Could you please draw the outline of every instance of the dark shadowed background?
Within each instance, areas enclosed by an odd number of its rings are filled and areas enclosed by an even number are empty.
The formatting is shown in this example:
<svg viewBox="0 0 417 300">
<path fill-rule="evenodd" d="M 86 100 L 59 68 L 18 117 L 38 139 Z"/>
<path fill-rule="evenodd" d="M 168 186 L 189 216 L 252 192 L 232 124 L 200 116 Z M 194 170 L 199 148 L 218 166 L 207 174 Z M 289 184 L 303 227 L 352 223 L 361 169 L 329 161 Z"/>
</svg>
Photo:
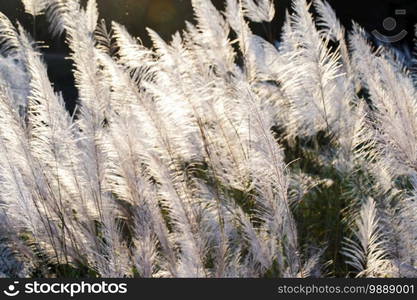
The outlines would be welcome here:
<svg viewBox="0 0 417 300">
<path fill-rule="evenodd" d="M 159 33 L 163 38 L 168 39 L 176 31 L 184 28 L 184 20 L 192 20 L 193 16 L 190 0 L 97 0 L 101 16 L 108 21 L 113 20 L 125 25 L 130 33 L 141 38 L 145 45 L 149 45 L 146 32 L 146 27 L 150 27 Z M 370 32 L 377 30 L 383 35 L 389 37 L 407 31 L 407 36 L 399 41 L 396 46 L 412 45 L 414 37 L 414 26 L 417 22 L 417 0 L 329 0 L 330 4 L 334 7 L 339 17 L 346 27 L 350 27 L 352 20 L 354 20 L 363 26 Z M 25 14 L 20 0 L 0 0 L 0 11 L 6 15 L 12 20 L 19 20 L 28 31 L 36 33 L 36 39 L 45 41 L 49 48 L 45 50 L 45 56 L 48 63 L 50 76 L 54 83 L 56 88 L 63 91 L 70 111 L 73 107 L 76 96 L 76 90 L 72 88 L 73 84 L 73 79 L 70 71 L 71 67 L 71 62 L 63 58 L 68 54 L 67 49 L 62 41 L 50 40 L 45 21 L 43 17 L 37 17 L 35 29 L 32 17 Z M 278 39 L 285 11 L 289 8 L 290 0 L 276 0 L 277 14 L 272 26 L 273 30 L 272 37 Z M 264 35 L 263 26 L 254 26 L 255 31 L 259 34 Z M 221 8 L 224 0 L 212 0 L 215 5 Z M 383 22 L 390 18 L 390 27 Z M 402 10 L 405 14 L 396 14 L 397 10 Z"/>
<path fill-rule="evenodd" d="M 143 37 L 146 36 L 145 28 L 150 27 L 161 34 L 163 37 L 167 38 L 177 30 L 183 28 L 184 20 L 188 20 L 192 19 L 191 0 L 97 0 L 100 10 L 101 16 L 108 20 L 114 20 L 124 24 L 132 34 Z M 328 0 L 336 10 L 338 15 L 344 23 L 348 26 L 350 25 L 350 20 L 355 20 L 369 30 L 378 29 L 384 31 L 383 24 L 384 19 L 388 17 L 397 17 L 397 31 L 404 29 L 413 32 L 413 27 L 417 18 L 417 0 Z M 20 0 L 0 0 L 0 11 L 13 19 L 18 19 L 23 21 L 27 27 L 31 28 L 31 17 L 25 16 Z M 277 18 L 277 25 L 282 21 L 282 17 L 289 6 L 290 0 L 275 0 L 278 14 Z M 395 16 L 395 9 L 406 9 L 406 15 L 402 16 Z M 221 7 L 224 1 L 222 0 L 211 0 L 216 6 Z M 43 28 L 38 29 L 43 33 Z"/>
</svg>

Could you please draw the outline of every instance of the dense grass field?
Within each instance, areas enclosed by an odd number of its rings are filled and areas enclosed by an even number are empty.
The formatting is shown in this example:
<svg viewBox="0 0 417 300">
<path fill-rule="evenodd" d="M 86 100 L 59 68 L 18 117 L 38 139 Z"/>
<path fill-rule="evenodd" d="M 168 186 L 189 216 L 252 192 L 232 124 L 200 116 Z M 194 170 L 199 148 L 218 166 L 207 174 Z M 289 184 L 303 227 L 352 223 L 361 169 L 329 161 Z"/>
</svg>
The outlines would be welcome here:
<svg viewBox="0 0 417 300">
<path fill-rule="evenodd" d="M 222 12 L 208 0 L 191 0 L 195 17 L 167 41 L 151 28 L 146 31 L 154 46 L 145 48 L 140 38 L 131 36 L 122 24 L 111 22 L 111 27 L 99 19 L 100 8 L 94 0 L 81 3 L 77 0 L 21 0 L 27 13 L 35 19 L 42 15 L 48 20 L 50 39 L 65 39 L 78 95 L 75 109 L 68 110 L 54 78 L 49 78 L 42 50 L 45 44 L 15 21 L 0 13 L 0 272 L 3 277 L 264 277 L 417 277 L 417 94 L 415 60 L 385 43 L 379 43 L 356 23 L 351 31 L 345 29 L 328 3 L 323 0 L 294 0 L 284 20 L 281 38 L 268 40 L 254 33 L 252 24 L 262 25 L 268 34 L 276 12 L 273 0 L 227 0 Z"/>
</svg>

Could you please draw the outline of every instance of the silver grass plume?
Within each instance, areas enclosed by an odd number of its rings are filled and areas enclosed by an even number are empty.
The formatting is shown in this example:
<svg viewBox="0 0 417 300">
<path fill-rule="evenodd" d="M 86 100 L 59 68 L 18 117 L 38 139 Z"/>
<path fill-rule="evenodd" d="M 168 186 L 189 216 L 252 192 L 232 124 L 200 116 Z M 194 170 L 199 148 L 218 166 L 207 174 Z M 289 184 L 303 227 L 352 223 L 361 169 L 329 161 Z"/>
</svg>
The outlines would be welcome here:
<svg viewBox="0 0 417 300">
<path fill-rule="evenodd" d="M 347 263 L 355 268 L 358 272 L 357 276 L 374 277 L 383 277 L 391 275 L 392 269 L 385 250 L 384 247 L 384 238 L 379 224 L 379 220 L 377 213 L 376 205 L 373 199 L 369 198 L 366 202 L 362 204 L 356 223 L 357 228 L 354 234 L 357 241 L 346 238 L 345 245 L 342 252 L 347 258 Z"/>
</svg>

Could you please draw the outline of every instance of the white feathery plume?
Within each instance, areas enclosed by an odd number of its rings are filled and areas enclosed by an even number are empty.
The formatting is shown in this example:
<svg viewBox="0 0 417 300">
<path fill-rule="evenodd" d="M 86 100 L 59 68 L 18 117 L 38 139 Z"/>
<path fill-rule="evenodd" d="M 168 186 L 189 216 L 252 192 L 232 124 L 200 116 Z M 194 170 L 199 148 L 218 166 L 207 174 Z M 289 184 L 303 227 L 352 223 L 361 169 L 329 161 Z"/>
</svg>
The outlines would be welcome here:
<svg viewBox="0 0 417 300">
<path fill-rule="evenodd" d="M 25 69 L 25 47 L 21 43 L 19 35 L 15 28 L 7 17 L 0 13 L 0 30 L 2 33 L 0 36 L 0 56 L 1 62 L 0 81 L 2 85 L 7 85 L 11 91 L 15 102 L 19 107 L 19 111 L 22 116 L 25 114 L 27 102 L 29 77 Z"/>
<path fill-rule="evenodd" d="M 104 180 L 104 172 L 105 152 L 102 146 L 105 137 L 104 124 L 110 121 L 111 116 L 110 109 L 110 96 L 109 87 L 105 85 L 106 81 L 100 70 L 96 54 L 95 43 L 93 36 L 94 27 L 92 21 L 97 19 L 95 9 L 95 1 L 90 0 L 87 7 L 91 8 L 86 11 L 82 9 L 77 1 L 73 0 L 65 1 L 66 10 L 63 16 L 68 43 L 72 52 L 71 57 L 74 62 L 74 74 L 77 87 L 79 91 L 79 118 L 77 123 L 82 131 L 79 142 L 80 146 L 84 148 L 84 155 L 83 159 L 87 173 L 87 179 L 91 185 L 93 193 L 92 198 L 94 199 L 98 212 L 111 207 L 111 197 L 105 193 Z"/>
<path fill-rule="evenodd" d="M 383 159 L 382 163 L 387 167 L 392 176 L 407 174 L 415 174 L 417 159 L 416 153 L 417 141 L 417 100 L 416 91 L 413 80 L 409 74 L 400 63 L 387 56 L 388 54 L 381 52 L 377 53 L 373 53 L 371 47 L 368 43 L 362 30 L 358 28 L 351 38 L 351 42 L 353 49 L 353 55 L 354 65 L 363 84 L 369 91 L 373 106 L 376 110 L 374 112 L 376 129 L 374 139 L 375 137 L 379 145 L 379 152 Z"/>
<path fill-rule="evenodd" d="M 25 12 L 35 17 L 36 16 L 43 14 L 48 2 L 48 0 L 21 0 L 23 3 L 25 8 Z"/>
<path fill-rule="evenodd" d="M 56 207 L 65 231 L 75 252 L 77 259 L 81 260 L 95 244 L 94 235 L 94 228 L 87 226 L 93 219 L 98 217 L 99 213 L 95 209 L 90 185 L 82 160 L 82 153 L 78 147 L 78 139 L 77 128 L 66 110 L 62 97 L 54 93 L 53 89 L 47 75 L 47 71 L 38 53 L 33 50 L 27 50 L 28 70 L 31 76 L 28 117 L 30 126 L 30 144 L 33 156 L 37 159 L 44 170 L 55 202 Z M 74 220 L 73 211 L 77 213 L 77 221 Z"/>
<path fill-rule="evenodd" d="M 185 181 L 176 176 L 183 176 L 178 168 L 177 161 L 182 155 L 181 149 L 184 149 L 183 153 L 190 152 L 190 147 L 172 147 L 171 143 L 175 142 L 175 138 L 177 135 L 173 130 L 178 131 L 178 128 L 169 129 L 163 125 L 169 120 L 173 120 L 171 124 L 179 121 L 172 117 L 172 113 L 184 113 L 179 109 L 172 111 L 172 105 L 163 104 L 166 101 L 171 101 L 168 96 L 162 95 L 155 97 L 154 101 L 148 102 L 145 95 L 140 94 L 136 91 L 133 83 L 129 82 L 130 78 L 127 77 L 114 66 L 112 68 L 109 60 L 107 60 L 107 65 L 112 72 L 113 76 L 117 76 L 125 85 L 125 92 L 129 92 L 137 107 L 136 112 L 139 112 L 144 116 L 136 120 L 149 120 L 145 126 L 144 134 L 149 133 L 151 136 L 155 136 L 155 140 L 141 139 L 145 144 L 134 147 L 141 152 L 139 152 L 144 161 L 151 176 L 155 178 L 159 184 L 158 194 L 164 204 L 169 210 L 169 214 L 176 227 L 182 234 L 177 237 L 182 249 L 182 253 L 178 268 L 178 273 L 172 275 L 189 277 L 196 276 L 202 276 L 205 272 L 201 262 L 202 253 L 205 242 L 198 242 L 192 228 L 196 228 L 194 213 L 192 210 L 193 203 L 189 203 L 195 196 L 189 191 Z M 154 41 L 158 41 L 159 45 L 158 50 L 168 47 L 154 34 Z M 158 93 L 157 89 L 153 87 L 150 81 L 147 85 L 147 90 Z M 160 152 L 161 160 L 157 158 L 157 153 L 150 151 L 151 147 L 158 147 L 154 149 Z M 172 253 L 167 257 L 170 259 L 171 271 L 174 271 L 172 259 Z M 123 91 L 119 90 L 115 90 L 114 96 L 119 97 Z M 160 59 L 162 65 L 162 60 L 167 59 L 167 56 L 162 55 Z M 148 148 L 143 146 L 150 143 L 155 143 Z M 171 166 L 167 168 L 163 163 L 166 163 Z M 180 122 L 178 126 L 182 126 Z"/>
<path fill-rule="evenodd" d="M 256 277 L 260 276 L 266 271 L 272 267 L 273 261 L 273 255 L 270 251 L 270 249 L 266 246 L 261 233 L 256 230 L 250 220 L 247 214 L 245 214 L 238 206 L 234 210 L 242 228 L 242 232 L 244 240 L 246 241 L 250 256 L 247 260 L 248 269 L 252 272 L 251 276 Z"/>
<path fill-rule="evenodd" d="M 274 1 L 270 0 L 259 0 L 255 2 L 254 0 L 241 0 L 244 10 L 245 14 L 251 21 L 260 23 L 265 22 L 271 22 L 275 15 L 275 10 Z"/>
<path fill-rule="evenodd" d="M 88 0 L 85 10 L 86 23 L 87 29 L 90 32 L 94 32 L 96 29 L 99 17 L 99 14 L 97 5 L 96 0 Z"/>
<path fill-rule="evenodd" d="M 15 28 L 8 18 L 4 14 L 0 12 L 0 33 L 1 31 L 0 40 L 0 53 L 5 56 L 11 56 L 18 59 L 22 59 L 23 57 L 21 50 L 21 46 L 18 35 Z"/>
<path fill-rule="evenodd" d="M 179 63 L 184 50 L 180 45 L 181 41 L 179 36 L 175 35 L 172 42 L 179 47 L 172 47 L 167 44 L 152 30 L 148 30 L 157 49 L 158 59 L 158 64 L 150 70 L 153 74 L 153 78 L 144 82 L 144 87 L 153 98 L 157 109 L 163 117 L 171 126 L 167 125 L 164 129 L 167 135 L 170 139 L 171 146 L 176 148 L 176 151 L 187 161 L 199 161 L 201 154 L 201 143 L 198 138 L 199 134 L 199 129 L 195 123 L 195 110 L 189 101 L 193 96 L 193 92 L 188 90 L 187 81 L 191 78 L 186 78 L 181 69 L 176 67 Z M 181 130 L 181 137 L 176 133 Z M 169 89 L 160 88 L 163 86 Z M 170 127 L 174 124 L 174 128 Z"/>
<path fill-rule="evenodd" d="M 116 219 L 119 215 L 116 206 L 112 206 L 108 208 L 103 208 L 103 214 L 102 218 L 103 222 L 103 226 L 101 230 L 102 238 L 100 245 L 97 248 L 97 252 L 92 256 L 95 258 L 91 263 L 92 267 L 104 278 L 123 278 L 128 276 L 132 276 L 132 263 L 129 254 L 129 250 L 126 244 L 122 239 L 121 228 L 121 224 Z"/>
<path fill-rule="evenodd" d="M 289 61 L 280 74 L 280 78 L 283 83 L 283 89 L 290 102 L 291 119 L 289 117 L 288 132 L 290 136 L 300 135 L 310 137 L 322 130 L 330 135 L 340 136 L 343 126 L 351 127 L 347 123 L 351 114 L 350 101 L 352 101 L 352 87 L 341 68 L 340 53 L 329 48 L 329 39 L 324 39 L 316 28 L 311 14 L 305 0 L 297 0 L 293 3 L 295 12 L 291 20 L 292 29 L 290 35 L 296 48 L 290 47 L 291 51 L 284 53 Z"/>
<path fill-rule="evenodd" d="M 380 225 L 375 202 L 371 197 L 366 202 L 362 204 L 359 215 L 356 221 L 357 228 L 354 232 L 355 238 L 358 241 L 346 238 L 344 247 L 342 252 L 347 258 L 346 262 L 357 270 L 358 272 L 357 276 L 374 277 L 384 277 L 390 274 L 390 264 L 387 258 L 387 254 L 384 248 L 384 240 Z"/>
<path fill-rule="evenodd" d="M 348 46 L 345 39 L 346 31 L 345 29 L 338 19 L 335 12 L 329 3 L 325 0 L 315 0 L 314 5 L 315 8 L 318 13 L 317 25 L 321 27 L 321 31 L 324 36 L 335 42 L 339 43 L 339 48 L 342 62 L 343 62 L 342 66 L 349 80 L 356 80 L 355 74 L 353 72 L 351 64 L 349 51 Z M 357 88 L 359 87 L 359 83 L 355 82 Z"/>
<path fill-rule="evenodd" d="M 268 49 L 272 55 L 277 53 L 272 45 L 267 46 L 269 43 L 259 36 L 253 34 L 244 18 L 244 12 L 243 7 L 234 0 L 228 0 L 226 8 L 226 14 L 227 20 L 232 28 L 237 33 L 239 42 L 240 49 L 242 52 L 245 65 L 245 71 L 249 81 L 253 81 L 261 77 L 261 74 L 268 74 L 270 70 L 268 64 L 275 59 L 267 59 Z"/>
<path fill-rule="evenodd" d="M 104 144 L 108 157 L 106 164 L 106 180 L 110 190 L 117 198 L 137 207 L 134 218 L 136 233 L 144 235 L 136 237 L 140 260 L 147 258 L 151 259 L 155 255 L 146 251 L 153 251 L 154 232 L 159 240 L 163 254 L 168 262 L 169 272 L 175 277 L 175 255 L 166 226 L 158 206 L 156 191 L 145 174 L 146 169 L 145 162 L 155 137 L 151 137 L 152 128 L 148 128 L 152 123 L 151 117 L 138 104 L 141 97 L 130 77 L 119 69 L 109 57 L 103 54 L 101 60 L 108 69 L 109 75 L 114 78 L 114 99 L 119 102 L 121 106 L 118 119 L 110 124 L 108 142 Z M 133 103 L 123 103 L 124 99 L 129 99 Z M 145 239 L 146 243 L 142 244 L 141 237 Z M 146 271 L 147 276 L 152 274 Z M 147 225 L 151 227 L 146 229 Z"/>
<path fill-rule="evenodd" d="M 202 56 L 206 56 L 206 60 L 208 60 L 217 67 L 219 72 L 224 73 L 234 69 L 234 57 L 235 55 L 229 39 L 230 28 L 220 13 L 214 6 L 210 0 L 192 0 L 192 4 L 196 18 L 198 31 L 194 31 L 191 37 L 196 45 L 200 46 L 197 51 L 201 52 Z"/>
<path fill-rule="evenodd" d="M 47 19 L 49 23 L 48 27 L 49 31 L 53 37 L 59 37 L 64 33 L 65 29 L 66 20 L 65 15 L 68 11 L 68 7 L 66 5 L 66 0 L 49 0 L 48 4 L 46 8 L 45 13 Z"/>
<path fill-rule="evenodd" d="M 127 31 L 125 27 L 115 22 L 112 22 L 113 37 L 115 38 L 118 49 L 119 62 L 128 67 L 134 69 L 146 67 L 152 58 L 152 52 L 148 49 L 141 45 L 139 41 L 131 36 Z"/>
<path fill-rule="evenodd" d="M 62 241 L 57 234 L 58 229 L 55 223 L 56 216 L 53 212 L 55 208 L 49 201 L 52 197 L 48 188 L 48 184 L 37 159 L 30 154 L 30 146 L 27 140 L 27 131 L 21 115 L 17 115 L 13 112 L 17 109 L 18 104 L 9 102 L 13 99 L 5 88 L 3 95 L 3 112 L 8 115 L 8 126 L 13 131 L 8 133 L 3 134 L 3 138 L 12 138 L 13 134 L 18 137 L 16 141 L 9 141 L 9 146 L 17 145 L 18 149 L 13 149 L 13 155 L 9 155 L 9 159 L 15 161 L 16 169 L 12 170 L 11 174 L 14 182 L 22 192 L 16 199 L 16 203 L 8 203 L 15 208 L 16 212 L 20 211 L 27 218 L 21 218 L 27 222 L 23 226 L 30 230 L 36 242 L 40 244 L 50 245 L 44 250 L 49 253 L 59 261 L 66 252 L 62 247 Z M 30 41 L 27 38 L 23 30 L 19 25 L 20 36 L 15 29 L 7 31 L 13 34 L 7 37 L 18 42 L 20 55 L 27 64 L 27 59 L 26 55 L 30 53 L 31 49 Z M 27 190 L 24 189 L 21 185 L 27 185 Z M 4 151 L 12 151 L 5 148 Z"/>
<path fill-rule="evenodd" d="M 12 57 L 4 57 L 0 56 L 0 84 L 7 86 L 10 91 L 15 103 L 19 108 L 19 111 L 22 117 L 25 113 L 27 104 L 27 99 L 29 92 L 29 77 L 25 69 L 25 65 L 21 60 L 17 60 Z"/>
<path fill-rule="evenodd" d="M 325 0 L 314 0 L 314 6 L 318 13 L 317 25 L 322 29 L 325 34 L 329 35 L 334 41 L 338 41 L 343 42 L 345 38 L 345 30 L 343 26 L 338 19 L 334 11 L 329 3 Z"/>
<path fill-rule="evenodd" d="M 374 143 L 374 149 L 371 155 L 375 162 L 371 167 L 372 173 L 383 192 L 387 193 L 392 189 L 396 190 L 396 182 L 400 176 L 406 176 L 411 183 L 411 187 L 408 192 L 410 195 L 402 198 L 392 209 L 395 211 L 387 222 L 390 230 L 391 240 L 397 241 L 393 247 L 397 249 L 392 254 L 397 261 L 398 275 L 410 273 L 409 269 L 415 268 L 416 253 L 411 245 L 415 244 L 414 227 L 416 221 L 414 200 L 416 188 L 415 179 L 417 175 L 415 150 L 417 146 L 417 101 L 416 90 L 412 76 L 406 68 L 388 52 L 384 49 L 373 50 L 366 38 L 364 31 L 357 26 L 351 38 L 351 44 L 353 49 L 352 60 L 359 79 L 368 91 L 372 102 L 371 121 L 367 128 Z M 392 205 L 388 202 L 387 207 Z"/>
<path fill-rule="evenodd" d="M 25 132 L 21 124 L 19 115 L 14 104 L 10 102 L 11 97 L 8 97 L 7 90 L 1 88 L 0 93 L 0 149 L 1 153 L 0 172 L 0 182 L 3 192 L 1 197 L 2 209 L 5 210 L 12 227 L 19 232 L 21 230 L 28 230 L 34 234 L 37 239 L 42 240 L 45 235 L 42 224 L 42 216 L 38 214 L 30 186 L 34 185 L 30 176 L 31 171 L 28 163 L 29 147 L 25 138 Z"/>
<path fill-rule="evenodd" d="M 351 234 L 341 246 L 347 264 L 354 268 L 357 276 L 415 276 L 417 256 L 415 248 L 417 160 L 417 97 L 414 76 L 394 54 L 385 49 L 374 51 L 367 41 L 365 32 L 356 25 L 347 46 L 344 29 L 330 5 L 324 0 L 313 0 L 317 16 L 315 21 L 306 0 L 293 0 L 294 14 L 287 16 L 280 42 L 274 45 L 252 32 L 249 22 L 271 22 L 275 16 L 274 0 L 227 0 L 223 14 L 208 0 L 192 0 L 197 25 L 186 23 L 186 29 L 173 35 L 169 43 L 153 30 L 148 30 L 154 48 L 147 49 L 120 24 L 113 22 L 110 31 L 103 24 L 97 29 L 99 14 L 96 0 L 22 0 L 26 11 L 35 17 L 45 12 L 53 36 L 65 33 L 74 69 L 75 84 L 79 92 L 75 116 L 68 115 L 61 94 L 54 91 L 42 56 L 19 24 L 18 29 L 0 12 L 0 232 L 6 237 L 0 241 L 0 258 L 10 258 L 9 248 L 33 258 L 30 269 L 40 263 L 53 267 L 41 272 L 49 276 L 66 275 L 66 269 L 83 269 L 103 277 L 295 277 L 322 276 L 320 260 L 329 258 L 329 251 L 307 252 L 318 245 L 303 244 L 305 240 L 321 243 L 320 237 L 306 238 L 297 229 L 305 230 L 309 220 L 294 219 L 293 212 L 305 209 L 303 203 L 328 194 L 336 187 L 324 184 L 335 180 L 340 186 L 334 200 L 341 210 L 338 215 L 350 210 L 356 222 L 343 223 Z M 0 275 L 18 272 L 0 262 Z M 300 163 L 286 164 L 293 156 L 300 157 Z M 335 261 L 335 269 L 346 269 L 342 262 Z M 351 186 L 363 184 L 358 193 Z M 365 100 L 357 96 L 362 89 Z"/>
<path fill-rule="evenodd" d="M 276 259 L 281 272 L 288 267 L 293 276 L 298 272 L 301 265 L 300 258 L 297 252 L 298 247 L 297 230 L 289 205 L 287 192 L 288 188 L 288 180 L 286 175 L 282 152 L 271 131 L 273 124 L 272 117 L 266 104 L 265 106 L 256 95 L 252 93 L 249 87 L 245 88 L 244 83 L 236 85 L 243 87 L 238 92 L 250 115 L 250 133 L 249 138 L 250 152 L 249 159 L 253 183 L 256 188 L 258 194 L 256 198 L 257 204 L 256 213 L 263 222 L 263 230 L 266 234 L 267 243 L 274 260 Z M 286 263 L 283 262 L 283 257 L 286 257 Z M 281 241 L 279 246 L 277 241 Z"/>
</svg>

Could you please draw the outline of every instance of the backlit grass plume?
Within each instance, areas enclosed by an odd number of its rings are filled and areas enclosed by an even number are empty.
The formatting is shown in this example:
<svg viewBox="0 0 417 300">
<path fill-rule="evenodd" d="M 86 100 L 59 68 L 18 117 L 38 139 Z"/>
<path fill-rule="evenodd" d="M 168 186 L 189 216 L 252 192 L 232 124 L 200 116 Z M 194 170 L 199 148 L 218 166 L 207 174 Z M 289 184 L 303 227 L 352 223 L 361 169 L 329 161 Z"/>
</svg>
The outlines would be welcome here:
<svg viewBox="0 0 417 300">
<path fill-rule="evenodd" d="M 416 227 L 417 163 L 417 103 L 415 75 L 392 50 L 386 47 L 375 48 L 364 30 L 356 24 L 350 33 L 340 23 L 330 5 L 322 0 L 294 0 L 280 36 L 274 44 L 253 32 L 249 23 L 267 23 L 273 20 L 276 8 L 271 0 L 226 0 L 224 11 L 220 11 L 208 0 L 192 0 L 196 20 L 166 41 L 151 29 L 147 30 L 154 46 L 146 48 L 120 24 L 99 22 L 99 9 L 95 1 L 59 0 L 26 1 L 24 10 L 34 16 L 45 14 L 53 37 L 63 35 L 69 49 L 78 96 L 76 110 L 71 116 L 66 109 L 62 94 L 51 84 L 38 42 L 19 24 L 0 14 L 0 192 L 1 217 L 0 274 L 11 277 L 314 277 L 417 277 Z"/>
</svg>

